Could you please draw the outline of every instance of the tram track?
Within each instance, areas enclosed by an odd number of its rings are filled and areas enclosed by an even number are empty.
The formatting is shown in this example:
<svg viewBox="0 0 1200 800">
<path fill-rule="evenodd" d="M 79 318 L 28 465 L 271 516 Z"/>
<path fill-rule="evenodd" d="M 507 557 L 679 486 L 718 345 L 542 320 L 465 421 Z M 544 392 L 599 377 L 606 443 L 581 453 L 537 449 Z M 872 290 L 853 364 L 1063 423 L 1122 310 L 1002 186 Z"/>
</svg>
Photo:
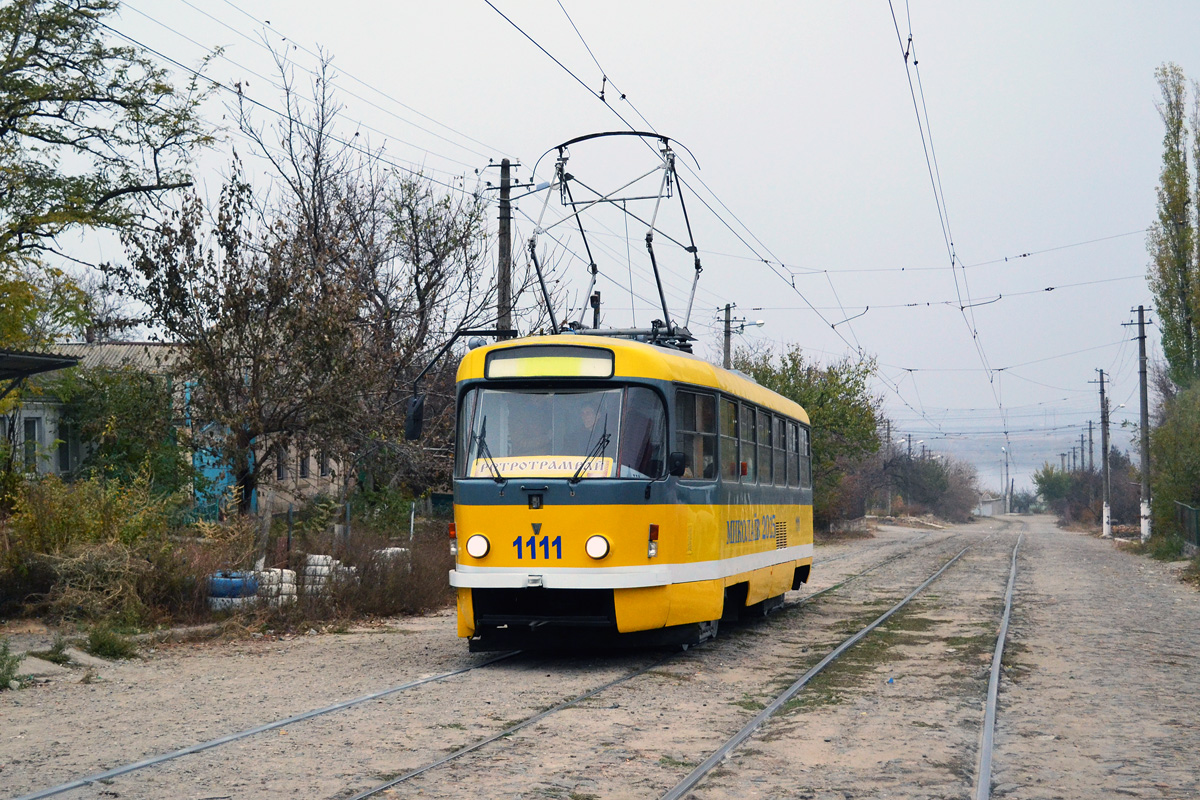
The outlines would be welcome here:
<svg viewBox="0 0 1200 800">
<path fill-rule="evenodd" d="M 394 789 L 401 784 L 476 751 L 489 744 L 499 741 L 601 693 L 630 682 L 683 655 L 675 652 L 629 674 L 572 698 L 536 715 L 434 761 L 408 771 L 371 788 L 350 796 L 347 800 L 364 800 Z M 901 601 L 829 653 L 798 684 L 793 691 L 767 710 L 772 713 L 830 663 L 907 604 L 970 549 L 970 544 L 961 550 Z M 904 552 L 888 556 L 822 590 L 785 604 L 778 611 L 785 612 L 805 606 L 818 598 L 841 588 L 863 576 L 912 554 L 917 548 L 909 548 Z M 757 725 L 744 732 L 743 739 L 755 730 Z M 725 756 L 721 753 L 715 757 L 714 766 Z M 771 714 L 764 712 L 763 721 Z"/>
<path fill-rule="evenodd" d="M 517 653 L 508 653 L 481 663 L 431 676 L 271 722 L 94 774 L 21 796 L 18 800 L 31 800 L 54 796 L 98 783 L 108 783 L 113 779 L 184 757 L 253 737 L 258 734 L 307 721 L 414 688 L 471 672 L 510 658 Z M 579 694 L 520 722 L 388 781 L 353 797 L 364 798 L 378 794 L 391 787 L 478 750 L 600 693 L 629 682 L 681 655 L 677 653 L 660 658 L 625 675 Z M 865 575 L 923 549 L 926 537 L 920 537 L 919 546 L 913 547 L 913 539 L 902 542 L 903 552 L 895 553 L 841 579 L 835 584 L 784 605 L 780 611 L 786 611 L 808 605 L 820 597 L 837 590 Z"/>
<path fill-rule="evenodd" d="M 682 780 L 661 796 L 659 800 L 678 800 L 687 796 L 711 773 L 727 761 L 732 752 L 758 731 L 818 675 L 847 651 L 908 604 L 968 551 L 969 547 L 963 549 L 905 598 L 840 644 L 784 691 L 778 694 L 760 713 L 728 739 Z M 991 789 L 991 768 L 999 682 L 1012 607 L 1017 570 L 1017 559 L 1022 537 L 1018 537 L 1011 554 L 1007 586 L 1004 595 L 1004 603 L 991 660 L 984 716 L 980 727 L 979 748 L 971 795 L 974 800 L 989 800 Z"/>
</svg>

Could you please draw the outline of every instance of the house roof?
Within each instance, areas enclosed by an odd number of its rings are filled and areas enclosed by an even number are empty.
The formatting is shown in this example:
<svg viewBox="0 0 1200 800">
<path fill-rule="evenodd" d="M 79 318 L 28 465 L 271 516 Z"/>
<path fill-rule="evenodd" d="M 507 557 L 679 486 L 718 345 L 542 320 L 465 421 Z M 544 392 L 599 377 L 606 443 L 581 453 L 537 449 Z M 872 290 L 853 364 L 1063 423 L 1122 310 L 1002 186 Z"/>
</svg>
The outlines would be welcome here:
<svg viewBox="0 0 1200 800">
<path fill-rule="evenodd" d="M 80 360 L 76 357 L 68 354 L 41 353 L 4 349 L 0 349 L 0 380 L 12 380 L 73 366 Z"/>
<path fill-rule="evenodd" d="M 75 343 L 55 345 L 55 349 L 64 355 L 77 359 L 81 365 L 87 368 L 101 367 L 112 369 L 127 367 L 150 372 L 164 372 L 178 357 L 178 350 L 175 345 L 157 342 L 104 342 L 102 343 Z"/>
</svg>

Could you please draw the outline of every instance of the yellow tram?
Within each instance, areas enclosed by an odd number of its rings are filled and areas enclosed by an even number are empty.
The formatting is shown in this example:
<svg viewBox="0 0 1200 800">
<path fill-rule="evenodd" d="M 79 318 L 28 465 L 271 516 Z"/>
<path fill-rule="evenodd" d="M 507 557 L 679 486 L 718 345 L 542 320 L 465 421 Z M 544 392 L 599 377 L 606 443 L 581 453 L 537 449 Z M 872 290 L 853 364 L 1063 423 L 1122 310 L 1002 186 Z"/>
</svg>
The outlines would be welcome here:
<svg viewBox="0 0 1200 800">
<path fill-rule="evenodd" d="M 693 644 L 715 635 L 718 622 L 748 611 L 765 613 L 808 579 L 813 553 L 810 427 L 804 408 L 737 373 L 718 368 L 690 354 L 637 341 L 600 336 L 558 335 L 505 341 L 468 351 L 458 369 L 453 539 L 457 559 L 449 579 L 457 591 L 458 631 L 473 651 L 587 644 Z"/>
</svg>

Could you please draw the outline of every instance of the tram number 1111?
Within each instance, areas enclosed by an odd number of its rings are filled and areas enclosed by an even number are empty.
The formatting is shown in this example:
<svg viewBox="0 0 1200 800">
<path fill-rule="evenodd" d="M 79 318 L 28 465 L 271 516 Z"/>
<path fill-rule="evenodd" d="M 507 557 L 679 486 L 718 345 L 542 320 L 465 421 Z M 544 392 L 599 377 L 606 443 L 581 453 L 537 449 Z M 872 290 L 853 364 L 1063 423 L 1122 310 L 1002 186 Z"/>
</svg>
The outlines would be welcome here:
<svg viewBox="0 0 1200 800">
<path fill-rule="evenodd" d="M 538 540 L 534 535 L 524 539 L 518 536 L 512 543 L 516 550 L 518 559 L 523 559 L 527 550 L 530 560 L 536 560 L 538 556 L 538 547 L 542 552 L 542 558 L 547 560 L 551 559 L 551 551 L 553 547 L 555 559 L 561 559 L 562 551 L 561 536 L 557 536 L 552 540 L 547 536 L 543 536 Z"/>
</svg>

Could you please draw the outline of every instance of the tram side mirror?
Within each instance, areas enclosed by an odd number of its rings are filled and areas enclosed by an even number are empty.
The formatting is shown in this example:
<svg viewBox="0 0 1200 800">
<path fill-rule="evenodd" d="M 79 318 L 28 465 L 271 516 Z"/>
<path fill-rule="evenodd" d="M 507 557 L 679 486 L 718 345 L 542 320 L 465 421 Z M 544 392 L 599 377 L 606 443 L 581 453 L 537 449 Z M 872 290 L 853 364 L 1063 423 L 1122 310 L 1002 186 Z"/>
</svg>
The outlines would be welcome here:
<svg viewBox="0 0 1200 800">
<path fill-rule="evenodd" d="M 686 454 L 682 452 L 677 451 L 669 453 L 668 461 L 669 475 L 679 477 L 683 476 L 686 470 L 687 462 Z"/>
<path fill-rule="evenodd" d="M 422 432 L 425 395 L 419 394 L 409 398 L 406 404 L 405 439 L 409 441 L 414 441 L 420 438 Z"/>
</svg>

